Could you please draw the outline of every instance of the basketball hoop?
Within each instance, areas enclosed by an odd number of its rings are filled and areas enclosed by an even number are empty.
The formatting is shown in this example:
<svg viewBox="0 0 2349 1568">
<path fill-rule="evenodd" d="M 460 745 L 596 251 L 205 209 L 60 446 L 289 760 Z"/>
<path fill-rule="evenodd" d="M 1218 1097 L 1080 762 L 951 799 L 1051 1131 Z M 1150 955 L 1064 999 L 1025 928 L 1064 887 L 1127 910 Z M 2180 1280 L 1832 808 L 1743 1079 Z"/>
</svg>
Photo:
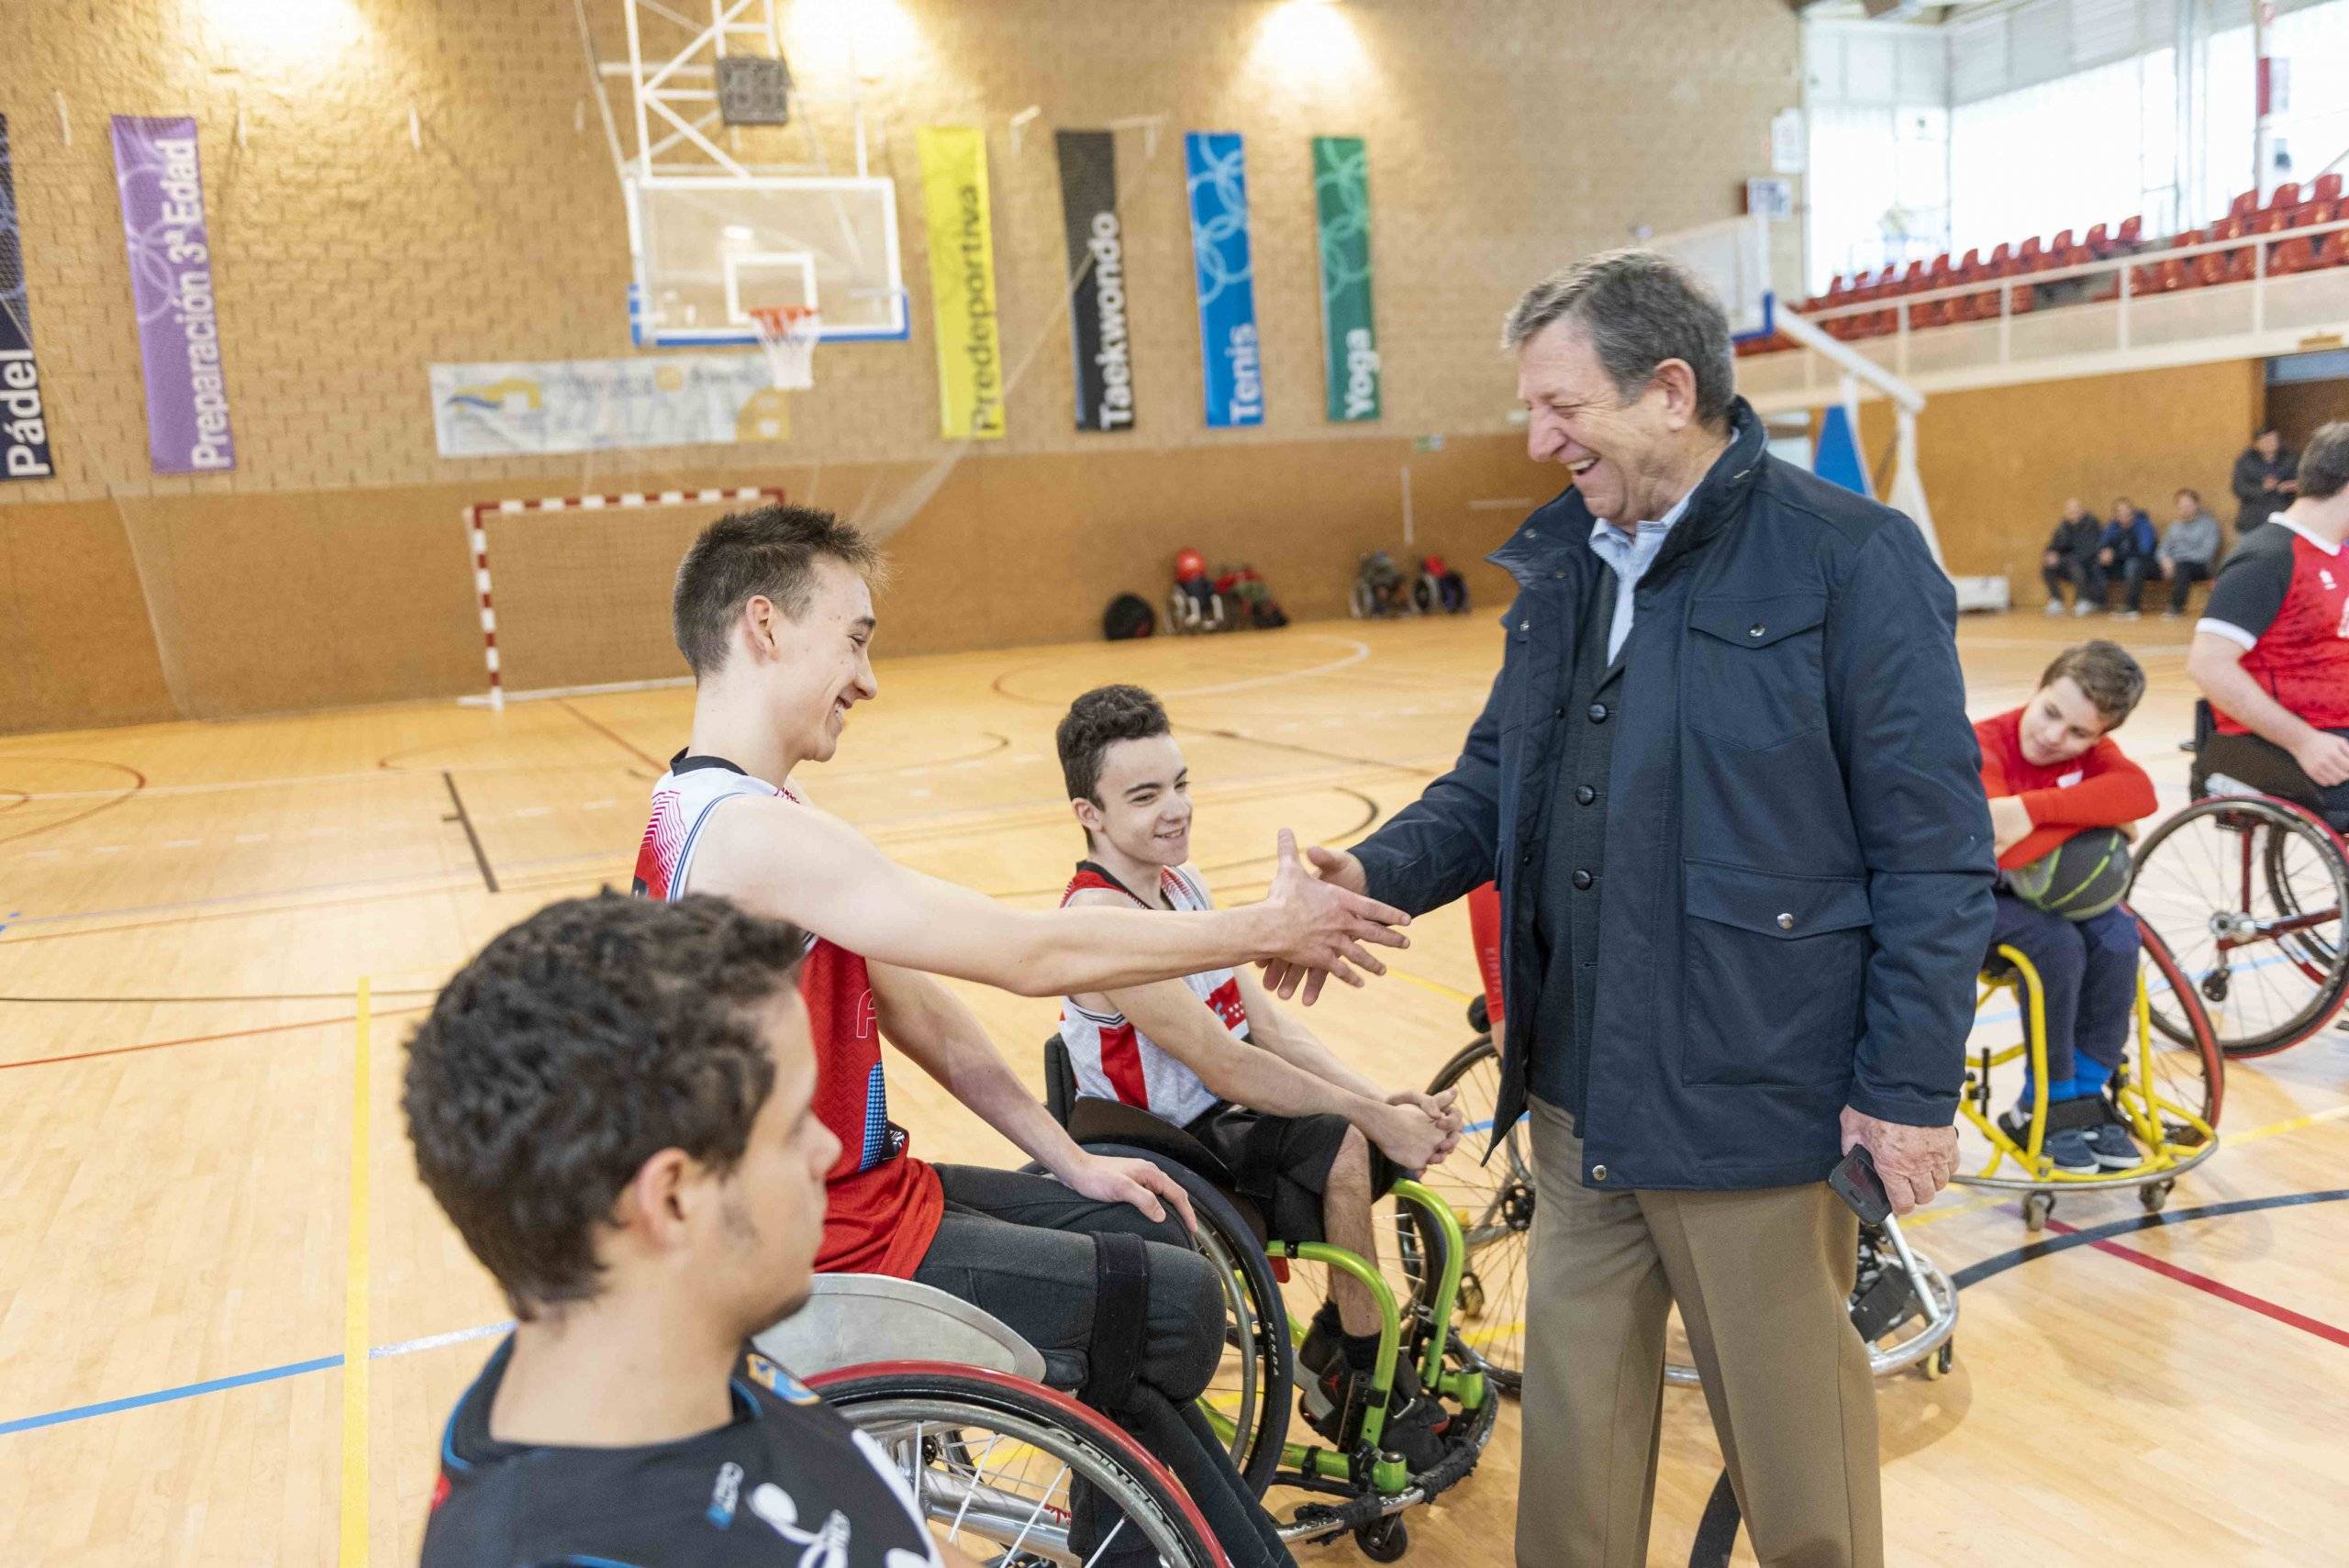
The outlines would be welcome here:
<svg viewBox="0 0 2349 1568">
<path fill-rule="evenodd" d="M 818 308 L 809 305 L 751 306 L 746 310 L 769 364 L 774 387 L 783 391 L 812 388 L 811 354 L 821 335 L 821 316 Z"/>
</svg>

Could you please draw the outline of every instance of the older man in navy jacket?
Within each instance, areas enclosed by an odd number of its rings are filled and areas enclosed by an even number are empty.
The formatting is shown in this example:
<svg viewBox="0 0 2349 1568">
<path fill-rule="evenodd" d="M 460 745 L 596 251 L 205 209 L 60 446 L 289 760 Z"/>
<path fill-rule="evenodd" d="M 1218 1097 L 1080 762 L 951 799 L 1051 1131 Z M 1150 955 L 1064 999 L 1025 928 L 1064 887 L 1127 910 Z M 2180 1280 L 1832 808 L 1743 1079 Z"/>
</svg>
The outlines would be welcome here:
<svg viewBox="0 0 2349 1568">
<path fill-rule="evenodd" d="M 1532 515 L 1491 559 L 1517 578 L 1501 671 L 1454 768 L 1352 853 L 1317 851 L 1323 874 L 1417 912 L 1498 878 L 1507 1021 L 1497 1133 L 1529 1111 L 1539 1178 L 1530 1282 L 1518 1562 L 1589 1568 L 1645 1562 L 1667 1307 L 1679 1304 L 1732 1482 L 1764 1564 L 1871 1564 L 1882 1562 L 1876 1418 L 1867 1356 L 1847 1317 L 1857 1223 L 1823 1180 L 1854 1143 L 1869 1148 L 1899 1211 L 1927 1202 L 1950 1176 L 1973 984 L 1991 926 L 1992 838 L 1955 651 L 1954 591 L 1908 518 L 1766 455 L 1764 425 L 1734 393 L 1731 339 L 1720 306 L 1679 264 L 1649 251 L 1594 257 L 1530 290 L 1507 320 L 1535 459 L 1567 465 L 1574 487 Z"/>
</svg>

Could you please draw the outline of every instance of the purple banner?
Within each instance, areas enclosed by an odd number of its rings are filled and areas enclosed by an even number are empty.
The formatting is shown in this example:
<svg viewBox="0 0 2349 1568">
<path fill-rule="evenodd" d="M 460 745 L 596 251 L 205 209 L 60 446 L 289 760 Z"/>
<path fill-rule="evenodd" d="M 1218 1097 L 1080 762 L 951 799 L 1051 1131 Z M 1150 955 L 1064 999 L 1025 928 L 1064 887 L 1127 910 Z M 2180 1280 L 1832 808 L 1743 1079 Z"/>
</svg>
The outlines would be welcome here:
<svg viewBox="0 0 2349 1568">
<path fill-rule="evenodd" d="M 161 473 L 222 472 L 235 468 L 193 117 L 113 117 L 112 138 L 143 362 L 153 470 Z"/>
</svg>

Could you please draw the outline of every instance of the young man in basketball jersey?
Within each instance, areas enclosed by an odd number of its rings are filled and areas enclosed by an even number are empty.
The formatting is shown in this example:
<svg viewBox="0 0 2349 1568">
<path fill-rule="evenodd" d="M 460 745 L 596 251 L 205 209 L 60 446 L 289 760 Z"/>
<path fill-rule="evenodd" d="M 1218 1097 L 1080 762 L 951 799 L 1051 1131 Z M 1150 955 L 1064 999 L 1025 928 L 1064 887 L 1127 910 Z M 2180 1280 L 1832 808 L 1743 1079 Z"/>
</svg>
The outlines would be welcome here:
<svg viewBox="0 0 2349 1568">
<path fill-rule="evenodd" d="M 705 897 L 666 906 L 608 895 L 554 904 L 501 935 L 449 983 L 410 1045 L 403 1102 L 420 1174 L 476 1258 L 495 1276 L 519 1320 L 451 1417 L 422 1551 L 423 1568 L 530 1568 L 551 1562 L 657 1563 L 702 1568 L 823 1562 L 829 1568 L 942 1568 L 941 1554 L 887 1456 L 746 1341 L 805 1302 L 821 1225 L 824 1174 L 839 1146 L 811 1106 L 817 1073 L 796 980 L 806 934 Z"/>
<path fill-rule="evenodd" d="M 2340 824 L 2349 821 L 2349 561 L 2342 547 L 2349 533 L 2349 422 L 2320 427 L 2300 459 L 2297 496 L 2266 525 L 2249 533 L 2221 569 L 2188 655 L 2187 673 L 2210 702 L 2216 728 L 2197 757 L 2197 780 L 2216 773 L 2306 806 Z"/>
<path fill-rule="evenodd" d="M 1318 883 L 1302 870 L 1286 831 L 1271 895 L 1256 906 L 1167 917 L 1136 911 L 1019 910 L 893 863 L 846 824 L 806 803 L 789 783 L 797 765 L 831 757 L 851 707 L 876 694 L 867 650 L 875 624 L 868 580 L 880 564 L 871 543 L 825 512 L 773 506 L 713 523 L 681 563 L 674 599 L 676 639 L 698 682 L 691 741 L 655 786 L 635 887 L 654 899 L 715 892 L 816 934 L 803 976 L 818 1061 L 818 1113 L 843 1144 L 828 1179 L 829 1209 L 818 1271 L 881 1273 L 935 1284 L 991 1311 L 1038 1346 L 1057 1381 L 1119 1420 L 1170 1463 L 1242 1568 L 1289 1561 L 1194 1401 L 1211 1380 L 1223 1351 L 1222 1287 L 1209 1264 L 1188 1246 L 1180 1188 L 1148 1162 L 1095 1157 L 1078 1149 L 1006 1064 L 967 1007 L 932 976 L 944 973 L 1038 996 L 1129 984 L 1287 953 L 1357 984 L 1356 968 L 1384 972 L 1362 943 L 1404 946 L 1397 912 Z M 883 1036 L 1055 1178 L 918 1161 L 888 1115 Z"/>
<path fill-rule="evenodd" d="M 1328 1241 L 1368 1258 L 1377 1256 L 1371 1208 L 1399 1173 L 1417 1173 L 1449 1154 L 1463 1129 L 1453 1095 L 1386 1091 L 1346 1066 L 1296 1018 L 1278 1009 L 1249 972 L 1222 965 L 1173 980 L 1083 992 L 1064 998 L 1062 1029 L 1082 1095 L 1140 1107 L 1184 1129 L 1223 1161 L 1279 1240 Z M 1162 704 L 1139 686 L 1109 684 L 1079 696 L 1057 728 L 1057 746 L 1070 803 L 1088 845 L 1063 897 L 1064 908 L 1183 912 L 1213 908 L 1206 884 L 1190 860 L 1192 806 L 1187 769 Z M 1381 1318 L 1368 1290 L 1349 1276 L 1331 1270 L 1331 1286 L 1299 1354 L 1319 1383 L 1307 1396 L 1308 1418 L 1341 1449 L 1353 1446 L 1360 1400 L 1375 1363 Z M 1386 1433 L 1387 1444 L 1421 1468 L 1435 1462 L 1442 1415 L 1405 1365 Z"/>
<path fill-rule="evenodd" d="M 2116 828 L 2133 834 L 2133 825 L 2158 808 L 2153 781 L 2110 737 L 2132 713 L 2146 688 L 2145 672 L 2125 650 L 2102 639 L 2065 650 L 2052 662 L 2027 704 L 1974 725 L 2000 871 L 2027 867 L 2090 828 Z M 2044 1004 L 2048 1111 L 2043 1151 L 2056 1170 L 2078 1175 L 2130 1168 L 2143 1158 L 2123 1119 L 2103 1094 L 2125 1051 L 2134 1007 L 2141 944 L 2132 916 L 2121 906 L 2078 920 L 2024 900 L 2002 880 L 1994 895 L 1996 910 L 1989 951 L 2009 944 L 2023 953 L 2039 974 Z M 2000 1116 L 2001 1126 L 2020 1143 L 2027 1141 L 2035 1093 L 2027 1074 L 2017 1106 Z"/>
</svg>

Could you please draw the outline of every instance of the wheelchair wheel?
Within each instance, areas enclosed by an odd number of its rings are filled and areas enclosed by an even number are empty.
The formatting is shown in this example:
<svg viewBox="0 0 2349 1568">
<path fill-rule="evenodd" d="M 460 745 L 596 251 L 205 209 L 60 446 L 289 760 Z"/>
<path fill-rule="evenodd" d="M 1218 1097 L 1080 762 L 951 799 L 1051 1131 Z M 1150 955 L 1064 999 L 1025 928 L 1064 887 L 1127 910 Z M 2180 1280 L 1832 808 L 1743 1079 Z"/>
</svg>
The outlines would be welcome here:
<svg viewBox="0 0 2349 1568">
<path fill-rule="evenodd" d="M 2142 1056 L 2150 1091 L 2159 1100 L 2191 1112 L 2212 1129 L 2219 1125 L 2224 1089 L 2224 1056 L 2202 1000 L 2160 934 L 2139 915 L 2137 924 L 2145 961 L 2154 972 L 2145 978 L 2148 1010 L 2156 1026 Z M 2164 1118 L 2163 1140 L 2174 1148 L 2189 1149 L 2203 1141 L 2201 1132 L 2182 1122 Z M 2165 1007 L 2173 1018 L 2167 1025 L 2162 1021 Z"/>
<path fill-rule="evenodd" d="M 1008 1376 L 943 1364 L 892 1362 L 842 1370 L 808 1380 L 832 1407 L 881 1447 L 938 1537 L 979 1562 L 1089 1564 L 1120 1554 L 1136 1536 L 1164 1563 L 1178 1568 L 1219 1568 L 1226 1561 L 1196 1507 L 1171 1473 L 1121 1429 L 1067 1396 Z M 1118 1518 L 1104 1541 L 1073 1540 L 1072 1491 L 1082 1484 L 1104 1511 Z"/>
<path fill-rule="evenodd" d="M 1514 1393 L 1521 1386 L 1528 1236 L 1534 1210 L 1534 1180 L 1530 1148 L 1523 1124 L 1512 1129 L 1488 1162 L 1482 1162 L 1500 1087 L 1499 1058 L 1490 1036 L 1482 1036 L 1454 1056 L 1431 1081 L 1430 1094 L 1456 1087 L 1468 1131 L 1448 1160 L 1422 1173 L 1421 1182 L 1454 1208 L 1467 1245 L 1453 1331 L 1485 1363 L 1489 1381 L 1504 1392 Z M 1434 1289 L 1429 1244 L 1409 1206 L 1397 1206 L 1397 1240 L 1403 1270 L 1422 1307 Z"/>
<path fill-rule="evenodd" d="M 2171 817 L 2151 834 L 2136 859 L 2128 901 L 2143 926 L 2157 934 L 2199 995 L 2220 1048 L 2229 1056 L 2257 1056 L 2289 1047 L 2316 1030 L 2339 1009 L 2349 988 L 2349 951 L 2344 951 L 2343 909 L 2349 906 L 2349 865 L 2340 839 L 2313 814 L 2269 797 L 2220 796 L 2198 801 Z M 2163 985 L 2150 1000 L 2154 1022 L 2171 1041 L 2191 1047 L 2194 1026 L 2171 988 Z"/>
<path fill-rule="evenodd" d="M 1183 1186 L 1199 1223 L 1193 1244 L 1214 1264 L 1224 1287 L 1227 1311 L 1225 1355 L 1201 1401 L 1219 1432 L 1229 1428 L 1233 1465 L 1252 1492 L 1262 1495 L 1278 1466 L 1291 1415 L 1294 1359 L 1286 1305 L 1269 1261 L 1249 1225 L 1226 1195 L 1178 1162 L 1138 1147 L 1106 1142 L 1086 1144 L 1089 1153 L 1144 1160 L 1159 1167 Z"/>
</svg>

